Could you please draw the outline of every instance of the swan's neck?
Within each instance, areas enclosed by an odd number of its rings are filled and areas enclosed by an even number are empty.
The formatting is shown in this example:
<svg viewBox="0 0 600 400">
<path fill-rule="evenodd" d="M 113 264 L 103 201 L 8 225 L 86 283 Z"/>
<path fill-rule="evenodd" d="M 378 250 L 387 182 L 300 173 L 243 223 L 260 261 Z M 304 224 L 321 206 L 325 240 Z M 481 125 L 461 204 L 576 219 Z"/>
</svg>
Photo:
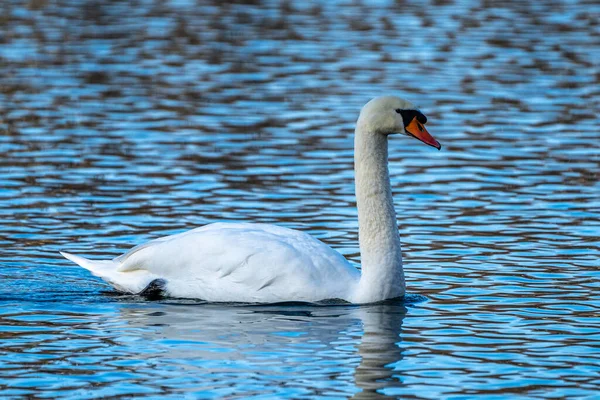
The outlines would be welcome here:
<svg viewBox="0 0 600 400">
<path fill-rule="evenodd" d="M 355 132 L 355 182 L 359 224 L 359 239 L 362 264 L 361 268 L 362 274 L 354 301 L 360 303 L 375 302 L 404 295 L 405 285 L 400 241 L 391 191 L 388 168 L 388 144 L 386 135 L 369 132 L 367 127 L 359 122 Z"/>
</svg>

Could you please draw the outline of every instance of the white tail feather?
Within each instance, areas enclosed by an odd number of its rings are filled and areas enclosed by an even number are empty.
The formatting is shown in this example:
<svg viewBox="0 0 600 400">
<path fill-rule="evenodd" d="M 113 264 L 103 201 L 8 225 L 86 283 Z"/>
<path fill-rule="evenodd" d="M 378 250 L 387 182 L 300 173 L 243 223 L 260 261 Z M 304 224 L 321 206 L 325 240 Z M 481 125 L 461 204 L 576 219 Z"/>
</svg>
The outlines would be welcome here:
<svg viewBox="0 0 600 400">
<path fill-rule="evenodd" d="M 60 254 L 71 261 L 88 270 L 92 272 L 95 276 L 103 277 L 106 273 L 110 273 L 111 270 L 116 270 L 118 264 L 112 261 L 100 260 L 90 260 L 80 256 L 61 251 Z"/>
<path fill-rule="evenodd" d="M 88 270 L 94 275 L 101 278 L 119 291 L 131 293 L 139 293 L 155 278 L 152 274 L 144 270 L 138 270 L 127 272 L 121 272 L 117 270 L 121 263 L 114 260 L 92 260 L 76 255 L 61 251 L 60 254 L 69 260 Z"/>
</svg>

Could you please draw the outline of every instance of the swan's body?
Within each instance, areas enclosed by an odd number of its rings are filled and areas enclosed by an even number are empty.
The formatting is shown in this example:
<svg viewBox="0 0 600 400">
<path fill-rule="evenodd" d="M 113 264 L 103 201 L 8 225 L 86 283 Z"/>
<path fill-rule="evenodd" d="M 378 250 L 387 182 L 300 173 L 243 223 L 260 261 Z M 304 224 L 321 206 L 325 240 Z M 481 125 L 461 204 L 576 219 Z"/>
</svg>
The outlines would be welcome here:
<svg viewBox="0 0 600 400">
<path fill-rule="evenodd" d="M 84 266 L 122 291 L 138 293 L 155 279 L 163 279 L 166 283 L 166 290 L 177 297 L 206 299 L 211 301 L 266 302 L 277 302 L 293 299 L 299 301 L 310 301 L 345 297 L 346 291 L 354 286 L 360 277 L 360 272 L 341 255 L 318 240 L 303 232 L 267 224 L 233 223 L 215 223 L 178 234 L 158 239 L 135 248 L 101 267 L 93 262 L 89 266 Z M 315 282 L 331 282 L 327 285 L 315 285 Z"/>
<path fill-rule="evenodd" d="M 422 125 L 427 119 L 411 104 L 396 97 L 379 97 L 367 103 L 361 112 L 355 132 L 355 164 L 357 204 L 359 213 L 359 236 L 362 264 L 362 274 L 340 254 L 306 233 L 268 224 L 232 223 L 215 223 L 179 234 L 160 238 L 139 246 L 110 261 L 94 261 L 66 253 L 61 254 L 105 280 L 118 290 L 131 293 L 140 293 L 152 283 L 159 282 L 161 290 L 170 297 L 195 298 L 217 302 L 246 302 L 317 301 L 329 299 L 341 299 L 354 303 L 366 303 L 379 301 L 404 295 L 405 287 L 400 242 L 393 205 L 387 163 L 387 135 L 398 132 L 413 136 L 439 149 L 439 143 L 429 135 Z"/>
</svg>

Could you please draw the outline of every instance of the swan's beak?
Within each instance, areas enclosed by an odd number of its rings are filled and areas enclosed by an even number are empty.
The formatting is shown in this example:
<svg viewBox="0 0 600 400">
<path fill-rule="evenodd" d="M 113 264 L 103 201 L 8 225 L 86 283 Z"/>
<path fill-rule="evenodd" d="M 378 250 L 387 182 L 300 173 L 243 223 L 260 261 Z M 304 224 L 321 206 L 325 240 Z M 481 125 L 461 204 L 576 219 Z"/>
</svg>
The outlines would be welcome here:
<svg viewBox="0 0 600 400">
<path fill-rule="evenodd" d="M 418 121 L 416 117 L 409 123 L 410 124 L 404 128 L 410 135 L 425 143 L 438 149 L 439 151 L 441 148 L 441 144 L 434 138 L 428 132 L 424 125 Z"/>
</svg>

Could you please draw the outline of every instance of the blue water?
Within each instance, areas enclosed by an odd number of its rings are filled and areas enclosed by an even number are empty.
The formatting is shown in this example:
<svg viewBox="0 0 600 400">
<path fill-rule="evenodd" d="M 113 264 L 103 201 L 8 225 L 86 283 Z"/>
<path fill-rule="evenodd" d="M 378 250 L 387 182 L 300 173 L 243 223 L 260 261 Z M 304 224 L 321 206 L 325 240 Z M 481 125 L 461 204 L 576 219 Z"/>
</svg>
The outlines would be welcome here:
<svg viewBox="0 0 600 400">
<path fill-rule="evenodd" d="M 471 1 L 327 2 L 316 6 L 301 2 L 93 2 L 36 0 L 26 3 L 5 0 L 0 6 L 0 363 L 0 398 L 183 398 L 420 398 L 424 399 L 507 398 L 598 398 L 600 391 L 600 87 L 599 4 L 588 1 L 493 2 Z M 429 117 L 428 130 L 444 145 L 441 152 L 404 137 L 390 138 L 390 169 L 404 255 L 409 296 L 407 300 L 362 307 L 343 305 L 222 305 L 170 300 L 152 301 L 120 294 L 57 254 L 61 249 L 95 258 L 111 258 L 149 239 L 217 221 L 268 222 L 308 232 L 360 264 L 352 166 L 353 126 L 362 104 L 380 94 L 397 94 L 412 100 Z"/>
</svg>

